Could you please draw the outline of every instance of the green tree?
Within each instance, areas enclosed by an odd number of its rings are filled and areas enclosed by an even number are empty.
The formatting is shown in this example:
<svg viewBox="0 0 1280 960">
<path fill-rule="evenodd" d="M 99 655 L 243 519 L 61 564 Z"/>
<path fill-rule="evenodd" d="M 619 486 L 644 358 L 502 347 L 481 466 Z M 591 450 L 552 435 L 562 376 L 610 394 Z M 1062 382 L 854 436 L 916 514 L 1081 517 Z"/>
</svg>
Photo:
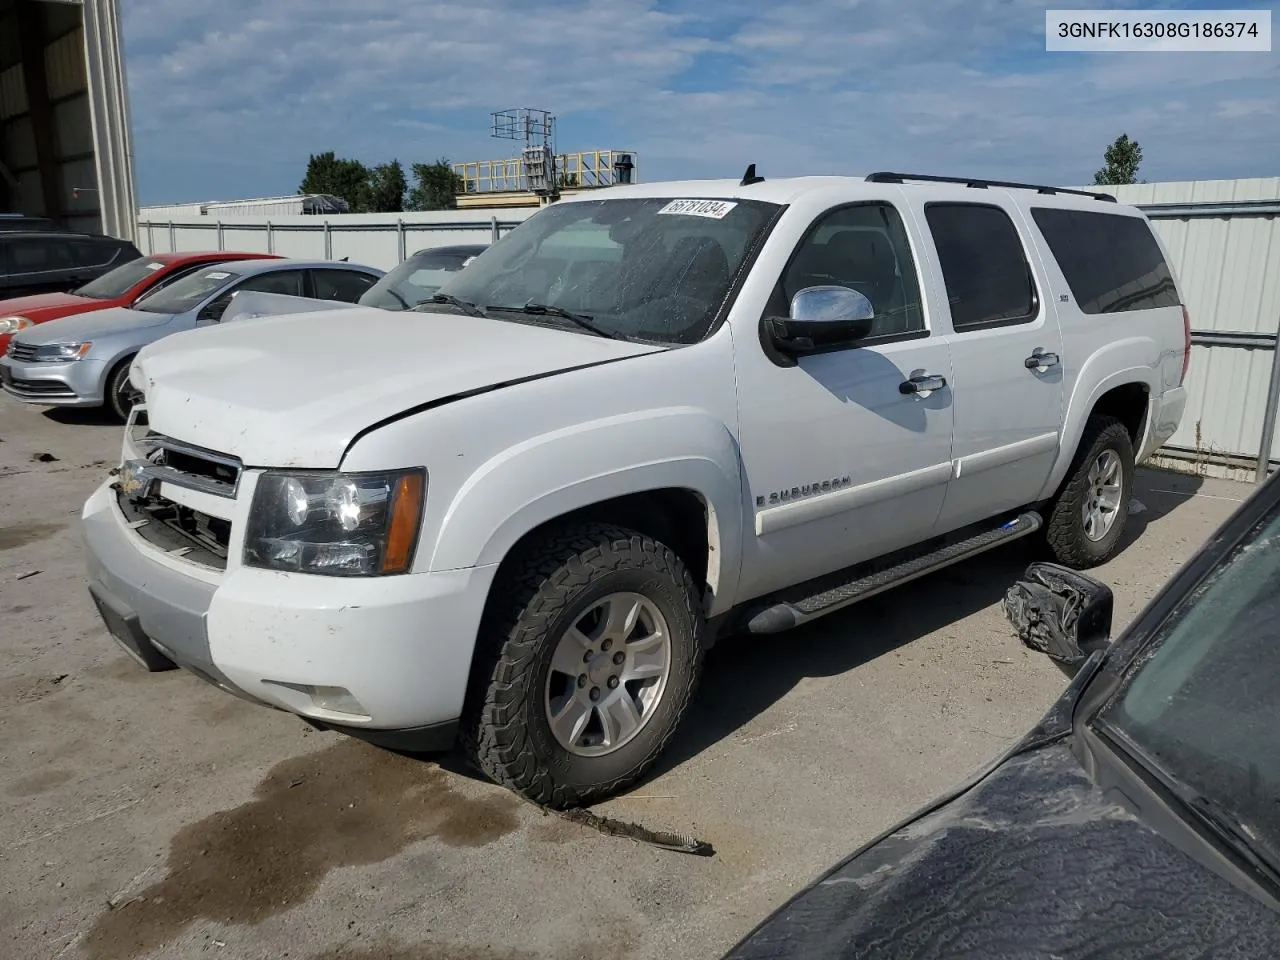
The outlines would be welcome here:
<svg viewBox="0 0 1280 960">
<path fill-rule="evenodd" d="M 367 180 L 361 206 L 366 212 L 399 212 L 404 210 L 407 183 L 403 167 L 397 159 L 387 163 L 379 164 L 368 170 Z"/>
<path fill-rule="evenodd" d="M 1136 183 L 1138 171 L 1143 157 L 1142 150 L 1137 141 L 1131 140 L 1126 134 L 1122 134 L 1105 150 L 1104 157 L 1105 167 L 1095 172 L 1094 185 L 1119 185 Z"/>
<path fill-rule="evenodd" d="M 463 178 L 453 170 L 448 160 L 442 158 L 432 163 L 412 163 L 412 171 L 415 183 L 409 194 L 407 209 L 417 211 L 452 209 L 456 206 L 456 195 L 464 190 L 465 184 Z"/>
<path fill-rule="evenodd" d="M 348 203 L 352 212 L 360 212 L 364 209 L 370 173 L 360 161 L 336 157 L 333 151 L 310 155 L 306 172 L 299 189 L 300 194 L 328 194 L 342 198 Z"/>
</svg>

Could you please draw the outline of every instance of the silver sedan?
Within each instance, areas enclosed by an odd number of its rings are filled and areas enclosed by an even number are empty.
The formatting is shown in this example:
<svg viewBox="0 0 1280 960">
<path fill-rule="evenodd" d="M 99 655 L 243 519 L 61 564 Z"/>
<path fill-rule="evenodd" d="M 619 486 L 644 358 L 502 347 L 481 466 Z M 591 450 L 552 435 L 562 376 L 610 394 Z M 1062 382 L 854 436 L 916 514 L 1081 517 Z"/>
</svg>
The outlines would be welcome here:
<svg viewBox="0 0 1280 960">
<path fill-rule="evenodd" d="M 274 259 L 214 264 L 173 283 L 127 308 L 116 308 L 66 317 L 25 329 L 11 340 L 6 354 L 0 358 L 0 388 L 22 402 L 47 406 L 106 407 L 119 419 L 126 420 L 136 396 L 129 382 L 129 364 L 141 348 L 166 336 L 221 321 L 234 296 L 242 292 L 255 291 L 353 303 L 385 274 L 379 269 L 345 262 Z"/>
</svg>

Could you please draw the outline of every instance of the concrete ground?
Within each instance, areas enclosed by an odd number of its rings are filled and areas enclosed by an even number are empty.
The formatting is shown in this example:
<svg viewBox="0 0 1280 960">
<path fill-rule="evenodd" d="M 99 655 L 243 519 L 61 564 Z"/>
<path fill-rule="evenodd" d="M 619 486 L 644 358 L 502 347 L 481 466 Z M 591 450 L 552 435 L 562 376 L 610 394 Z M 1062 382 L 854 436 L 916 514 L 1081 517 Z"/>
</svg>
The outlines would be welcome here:
<svg viewBox="0 0 1280 960">
<path fill-rule="evenodd" d="M 116 648 L 96 618 L 82 575 L 77 518 L 81 503 L 117 460 L 121 429 L 87 415 L 42 412 L 0 396 L 0 955 L 10 960 L 288 957 L 303 960 L 555 960 L 646 957 L 716 958 L 794 891 L 863 842 L 996 756 L 1040 717 L 1066 684 L 1057 667 L 1022 648 L 999 613 L 998 599 L 1031 556 L 1022 544 L 928 578 L 787 635 L 727 642 L 713 652 L 696 709 L 657 776 L 600 809 L 613 816 L 706 839 L 718 852 L 709 860 L 660 851 L 551 818 L 447 763 L 408 759 L 331 734 L 310 732 L 295 718 L 239 701 L 182 672 L 146 675 Z M 1120 628 L 1253 488 L 1144 470 L 1128 548 L 1098 574 L 1114 587 Z"/>
</svg>

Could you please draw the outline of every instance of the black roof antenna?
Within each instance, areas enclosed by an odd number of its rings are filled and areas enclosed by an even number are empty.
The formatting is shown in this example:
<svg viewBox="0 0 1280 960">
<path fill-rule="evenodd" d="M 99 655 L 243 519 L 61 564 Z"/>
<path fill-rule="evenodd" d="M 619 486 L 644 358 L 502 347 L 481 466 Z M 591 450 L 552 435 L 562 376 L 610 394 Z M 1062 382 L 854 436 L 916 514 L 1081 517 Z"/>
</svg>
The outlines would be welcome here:
<svg viewBox="0 0 1280 960">
<path fill-rule="evenodd" d="M 765 178 L 756 174 L 756 164 L 752 163 L 747 168 L 740 182 L 739 186 L 748 186 L 756 183 L 763 182 Z"/>
</svg>

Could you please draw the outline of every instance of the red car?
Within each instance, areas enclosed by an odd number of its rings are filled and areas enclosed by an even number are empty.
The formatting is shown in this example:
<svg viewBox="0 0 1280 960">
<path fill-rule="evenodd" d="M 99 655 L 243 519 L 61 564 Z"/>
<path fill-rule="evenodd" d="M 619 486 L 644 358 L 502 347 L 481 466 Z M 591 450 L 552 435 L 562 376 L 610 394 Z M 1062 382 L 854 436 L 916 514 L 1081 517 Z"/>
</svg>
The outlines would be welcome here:
<svg viewBox="0 0 1280 960">
<path fill-rule="evenodd" d="M 145 296 L 209 264 L 252 259 L 279 259 L 277 255 L 245 252 L 210 251 L 204 252 L 159 253 L 129 261 L 70 293 L 49 293 L 32 295 L 0 301 L 0 354 L 4 353 L 13 334 L 30 326 L 66 316 L 116 307 L 129 307 Z"/>
</svg>

